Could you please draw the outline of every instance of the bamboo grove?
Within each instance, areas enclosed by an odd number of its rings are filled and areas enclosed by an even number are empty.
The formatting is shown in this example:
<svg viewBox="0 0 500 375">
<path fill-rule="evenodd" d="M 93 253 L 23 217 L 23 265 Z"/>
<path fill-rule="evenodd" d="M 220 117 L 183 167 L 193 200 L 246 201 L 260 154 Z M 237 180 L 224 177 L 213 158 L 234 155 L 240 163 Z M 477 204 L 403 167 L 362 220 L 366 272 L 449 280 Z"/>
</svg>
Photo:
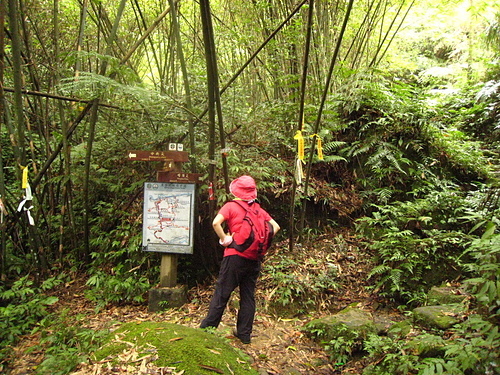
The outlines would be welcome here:
<svg viewBox="0 0 500 375">
<path fill-rule="evenodd" d="M 253 173 L 264 187 L 283 188 L 282 215 L 286 219 L 291 248 L 305 226 L 311 167 L 315 161 L 317 138 L 323 137 L 325 124 L 334 124 L 337 114 L 332 109 L 331 100 L 334 95 L 351 95 L 346 87 L 362 87 L 362 74 L 387 65 L 386 57 L 414 6 L 414 1 L 369 0 L 365 1 L 207 1 L 144 0 L 98 1 L 94 0 L 50 1 L 11 0 L 1 2 L 0 66 L 1 140 L 0 191 L 4 212 L 1 243 L 2 275 L 4 279 L 14 270 L 39 274 L 69 263 L 78 267 L 89 263 L 95 254 L 107 251 L 113 242 L 138 249 L 141 183 L 155 176 L 151 165 L 126 162 L 125 155 L 128 149 L 164 150 L 170 142 L 183 143 L 191 156 L 185 170 L 203 174 L 205 183 L 200 189 L 200 228 L 213 216 L 217 202 L 204 199 L 208 184 L 214 184 L 219 202 L 225 200 L 229 179 L 240 173 Z M 303 130 L 309 143 L 303 186 L 295 186 L 297 172 L 295 134 Z"/>
</svg>

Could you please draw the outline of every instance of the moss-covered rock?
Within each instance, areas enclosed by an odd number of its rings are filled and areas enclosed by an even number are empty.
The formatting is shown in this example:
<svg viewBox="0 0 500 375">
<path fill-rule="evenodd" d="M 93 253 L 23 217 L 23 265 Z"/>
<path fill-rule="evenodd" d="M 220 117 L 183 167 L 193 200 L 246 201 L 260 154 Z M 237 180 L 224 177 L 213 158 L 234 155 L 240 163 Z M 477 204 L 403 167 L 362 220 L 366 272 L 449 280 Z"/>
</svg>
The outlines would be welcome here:
<svg viewBox="0 0 500 375">
<path fill-rule="evenodd" d="M 259 374 L 250 365 L 250 359 L 244 354 L 229 344 L 226 339 L 202 330 L 169 323 L 145 322 L 126 323 L 110 334 L 109 341 L 100 349 L 93 354 L 96 361 L 117 362 L 123 360 L 124 352 L 130 362 L 142 360 L 154 361 L 156 366 L 174 368 L 179 371 L 184 370 L 186 374 L 210 375 L 218 372 L 244 375 Z"/>
<path fill-rule="evenodd" d="M 451 304 L 447 305 L 425 306 L 414 309 L 413 314 L 414 322 L 426 328 L 430 328 L 447 329 L 458 323 L 460 321 L 457 316 L 464 311 L 464 307 L 460 304 Z"/>
<path fill-rule="evenodd" d="M 438 305 L 454 304 L 463 303 L 468 297 L 465 291 L 461 288 L 456 288 L 444 286 L 445 287 L 432 287 L 427 295 L 429 304 Z"/>
<path fill-rule="evenodd" d="M 306 325 L 304 330 L 311 336 L 323 344 L 333 360 L 339 363 L 344 363 L 348 361 L 354 353 L 358 352 L 362 347 L 364 340 L 369 334 L 373 334 L 377 332 L 377 328 L 372 316 L 369 312 L 353 307 L 349 307 L 334 315 L 314 320 L 310 322 Z"/>
<path fill-rule="evenodd" d="M 406 347 L 408 353 L 416 355 L 423 358 L 432 357 L 439 357 L 443 356 L 445 352 L 446 342 L 442 337 L 434 335 L 428 334 L 423 334 L 412 338 L 412 339 L 407 342 Z"/>
<path fill-rule="evenodd" d="M 404 320 L 399 322 L 395 323 L 389 328 L 387 332 L 387 336 L 394 339 L 403 338 L 409 335 L 413 328 L 412 323 L 410 320 Z"/>
<path fill-rule="evenodd" d="M 368 334 L 378 332 L 371 313 L 354 307 L 349 307 L 336 314 L 322 318 L 313 320 L 306 325 L 305 330 L 315 336 L 319 337 L 324 340 L 333 340 L 339 337 L 344 337 L 350 339 L 365 338 Z"/>
</svg>

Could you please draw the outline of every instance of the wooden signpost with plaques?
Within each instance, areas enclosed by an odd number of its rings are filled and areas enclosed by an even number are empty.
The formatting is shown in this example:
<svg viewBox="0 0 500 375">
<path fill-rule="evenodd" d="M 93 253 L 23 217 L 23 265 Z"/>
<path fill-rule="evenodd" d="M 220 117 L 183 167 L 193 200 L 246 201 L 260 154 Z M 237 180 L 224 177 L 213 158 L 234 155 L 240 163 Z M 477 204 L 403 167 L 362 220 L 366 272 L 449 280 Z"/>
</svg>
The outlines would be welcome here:
<svg viewBox="0 0 500 375">
<path fill-rule="evenodd" d="M 173 307 L 182 305 L 185 301 L 187 292 L 186 287 L 177 286 L 177 263 L 179 254 L 192 254 L 193 246 L 194 193 L 196 184 L 200 182 L 200 174 L 182 172 L 182 164 L 190 160 L 187 152 L 182 151 L 182 145 L 170 144 L 168 151 L 146 151 L 134 150 L 128 152 L 128 160 L 135 161 L 155 161 L 164 163 L 163 168 L 157 171 L 157 181 L 145 183 L 144 211 L 143 220 L 143 251 L 161 252 L 160 280 L 159 288 L 151 289 L 149 295 L 149 311 L 160 311 L 164 306 Z"/>
</svg>

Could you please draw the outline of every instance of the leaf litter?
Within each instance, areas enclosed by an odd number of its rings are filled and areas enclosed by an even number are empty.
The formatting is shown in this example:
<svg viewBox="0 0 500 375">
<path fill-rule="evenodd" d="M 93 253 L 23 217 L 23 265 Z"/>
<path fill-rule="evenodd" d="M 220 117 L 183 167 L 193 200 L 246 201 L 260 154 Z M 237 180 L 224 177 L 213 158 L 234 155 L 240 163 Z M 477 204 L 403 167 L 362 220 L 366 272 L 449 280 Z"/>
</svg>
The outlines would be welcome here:
<svg viewBox="0 0 500 375">
<path fill-rule="evenodd" d="M 243 351 L 251 358 L 252 366 L 264 375 L 297 374 L 312 374 L 316 375 L 337 374 L 360 374 L 363 363 L 354 362 L 339 366 L 331 362 L 327 353 L 315 342 L 309 339 L 302 330 L 303 326 L 312 319 L 334 313 L 354 303 L 369 310 L 377 309 L 379 301 L 367 291 L 367 275 L 370 269 L 370 257 L 359 250 L 356 246 L 348 245 L 352 241 L 344 235 L 344 240 L 341 245 L 333 236 L 323 236 L 317 238 L 313 254 L 311 249 L 300 249 L 305 257 L 325 260 L 314 264 L 315 268 L 330 267 L 334 263 L 338 270 L 339 288 L 335 290 L 325 290 L 315 297 L 315 308 L 306 315 L 301 315 L 284 318 L 276 315 L 263 308 L 257 310 L 251 344 L 243 344 L 230 333 L 235 325 L 237 312 L 236 303 L 229 303 L 218 331 L 225 333 L 231 344 Z M 93 305 L 84 296 L 85 283 L 83 279 L 68 285 L 58 293 L 60 301 L 56 307 L 60 309 L 69 309 L 85 315 L 84 327 L 96 330 L 109 329 L 110 323 L 115 321 L 126 322 L 161 321 L 197 328 L 207 312 L 210 299 L 213 293 L 213 282 L 207 286 L 197 286 L 189 291 L 190 302 L 179 308 L 157 313 L 149 313 L 147 305 L 141 304 L 108 307 L 96 312 Z M 144 356 L 144 350 L 129 342 L 126 350 L 117 358 L 99 363 L 84 362 L 71 375 L 125 374 L 150 375 L 170 374 L 181 375 L 185 372 L 177 369 L 174 363 L 167 367 L 155 366 L 155 348 L 150 348 L 150 353 Z M 14 349 L 15 362 L 10 375 L 30 374 L 43 359 L 43 351 L 32 350 L 39 342 L 39 334 L 26 335 Z M 262 276 L 255 299 L 264 304 L 277 292 L 266 288 L 266 275 Z M 311 273 L 311 265 L 305 261 L 287 272 L 299 279 Z M 286 251 L 283 246 L 276 246 L 275 254 L 270 254 L 268 261 L 272 261 L 274 255 Z M 232 373 L 219 369 L 213 369 L 214 373 Z M 232 293 L 235 300 L 236 293 Z"/>
</svg>

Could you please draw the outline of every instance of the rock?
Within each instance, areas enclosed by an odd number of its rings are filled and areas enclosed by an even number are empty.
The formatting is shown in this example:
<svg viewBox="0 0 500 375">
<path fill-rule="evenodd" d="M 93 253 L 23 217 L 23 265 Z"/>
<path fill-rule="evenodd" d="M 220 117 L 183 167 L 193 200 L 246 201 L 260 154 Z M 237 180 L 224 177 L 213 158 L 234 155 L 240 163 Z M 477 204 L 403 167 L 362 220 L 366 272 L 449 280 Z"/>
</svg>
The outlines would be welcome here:
<svg viewBox="0 0 500 375">
<path fill-rule="evenodd" d="M 466 293 L 462 288 L 444 287 L 432 287 L 427 296 L 430 304 L 438 305 L 453 304 L 462 303 L 469 297 Z"/>
<path fill-rule="evenodd" d="M 403 338 L 407 336 L 411 332 L 413 328 L 412 323 L 410 320 L 403 320 L 405 321 L 401 321 L 394 324 L 389 328 L 387 332 L 387 336 L 394 339 Z"/>
<path fill-rule="evenodd" d="M 413 310 L 413 318 L 415 323 L 417 323 L 426 328 L 430 328 L 447 329 L 458 323 L 460 321 L 457 317 L 457 315 L 463 312 L 464 308 L 461 304 L 449 304 L 447 305 L 427 306 L 419 307 Z"/>
<path fill-rule="evenodd" d="M 310 322 L 306 325 L 306 331 L 323 340 L 333 340 L 339 337 L 343 337 L 350 340 L 366 337 L 368 334 L 378 332 L 371 313 L 354 307 L 349 307 L 337 313 L 337 314 L 314 320 Z"/>
<path fill-rule="evenodd" d="M 439 357 L 444 355 L 446 343 L 442 337 L 434 335 L 428 334 L 424 334 L 415 337 L 408 341 L 406 346 L 407 346 L 412 354 L 417 355 L 424 358 L 431 357 Z"/>
<path fill-rule="evenodd" d="M 387 334 L 388 330 L 396 323 L 389 318 L 389 317 L 384 315 L 374 314 L 373 318 L 374 320 L 375 325 L 377 329 L 377 334 L 379 335 L 383 335 Z"/>
<path fill-rule="evenodd" d="M 364 339 L 370 334 L 374 334 L 378 331 L 373 318 L 369 312 L 353 307 L 349 307 L 334 315 L 314 320 L 308 323 L 305 327 L 306 332 L 326 345 L 326 347 L 331 355 L 332 361 L 340 363 L 345 363 L 351 358 L 352 354 L 360 350 Z"/>
<path fill-rule="evenodd" d="M 153 288 L 149 290 L 148 307 L 149 312 L 158 312 L 164 310 L 168 308 L 177 307 L 181 306 L 187 302 L 187 285 L 179 285 L 175 287 L 165 287 Z"/>
</svg>

